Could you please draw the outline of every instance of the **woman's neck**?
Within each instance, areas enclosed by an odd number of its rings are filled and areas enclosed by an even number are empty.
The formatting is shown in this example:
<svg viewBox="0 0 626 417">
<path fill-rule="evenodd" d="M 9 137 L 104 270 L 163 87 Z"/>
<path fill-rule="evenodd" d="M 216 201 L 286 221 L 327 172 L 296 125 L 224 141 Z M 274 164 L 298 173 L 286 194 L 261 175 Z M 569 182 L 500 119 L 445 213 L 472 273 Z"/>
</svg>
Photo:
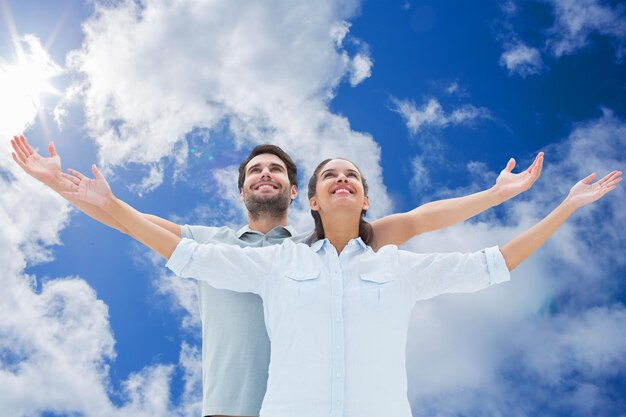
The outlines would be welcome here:
<svg viewBox="0 0 626 417">
<path fill-rule="evenodd" d="M 338 254 L 341 253 L 350 240 L 359 237 L 359 227 L 360 219 L 355 220 L 353 215 L 348 218 L 345 218 L 334 216 L 332 220 L 322 218 L 322 222 L 324 229 L 325 236 L 335 248 Z"/>
</svg>

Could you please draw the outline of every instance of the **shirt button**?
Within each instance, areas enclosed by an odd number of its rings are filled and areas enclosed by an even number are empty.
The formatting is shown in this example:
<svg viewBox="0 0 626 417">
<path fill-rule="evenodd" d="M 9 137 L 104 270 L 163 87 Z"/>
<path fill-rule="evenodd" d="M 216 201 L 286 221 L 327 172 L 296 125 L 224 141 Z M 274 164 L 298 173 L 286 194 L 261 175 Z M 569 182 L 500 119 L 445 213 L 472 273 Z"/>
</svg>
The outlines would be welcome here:
<svg viewBox="0 0 626 417">
<path fill-rule="evenodd" d="M 340 378 L 341 377 L 341 373 L 339 372 L 336 374 L 337 378 Z"/>
<path fill-rule="evenodd" d="M 338 407 L 340 405 L 340 401 L 337 401 L 336 404 Z"/>
<path fill-rule="evenodd" d="M 337 345 L 336 348 L 337 349 L 339 350 L 341 347 L 340 345 Z"/>
</svg>

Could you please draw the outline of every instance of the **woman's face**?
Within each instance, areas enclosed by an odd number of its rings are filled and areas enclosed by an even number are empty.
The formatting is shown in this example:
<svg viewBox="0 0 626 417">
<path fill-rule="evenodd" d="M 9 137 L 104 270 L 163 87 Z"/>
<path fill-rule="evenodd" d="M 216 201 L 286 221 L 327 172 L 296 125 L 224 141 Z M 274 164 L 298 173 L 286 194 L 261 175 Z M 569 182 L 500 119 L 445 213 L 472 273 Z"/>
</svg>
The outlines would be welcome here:
<svg viewBox="0 0 626 417">
<path fill-rule="evenodd" d="M 361 211 L 369 209 L 369 203 L 367 198 L 364 194 L 364 190 L 360 173 L 354 164 L 346 160 L 340 159 L 333 159 L 326 164 L 319 172 L 317 178 L 316 195 L 310 199 L 311 209 L 323 213 L 328 213 L 334 210 L 354 210 L 356 218 L 360 218 Z"/>
</svg>

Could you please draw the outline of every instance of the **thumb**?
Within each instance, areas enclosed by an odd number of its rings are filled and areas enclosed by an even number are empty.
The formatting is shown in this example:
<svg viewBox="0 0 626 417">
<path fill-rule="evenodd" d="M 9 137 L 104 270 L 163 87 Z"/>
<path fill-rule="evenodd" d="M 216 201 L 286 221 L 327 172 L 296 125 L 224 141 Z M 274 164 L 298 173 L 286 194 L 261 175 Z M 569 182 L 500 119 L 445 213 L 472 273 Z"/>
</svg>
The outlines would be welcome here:
<svg viewBox="0 0 626 417">
<path fill-rule="evenodd" d="M 54 142 L 52 140 L 50 143 L 49 141 L 48 149 L 50 156 L 55 157 L 53 156 L 57 156 L 57 154 Z"/>
<path fill-rule="evenodd" d="M 104 177 L 98 169 L 94 163 L 92 166 L 92 172 L 94 175 L 96 179 L 100 179 L 102 180 L 106 179 Z"/>
<path fill-rule="evenodd" d="M 516 163 L 514 158 L 511 158 L 508 162 L 505 168 L 505 171 L 510 172 L 514 169 Z"/>
</svg>

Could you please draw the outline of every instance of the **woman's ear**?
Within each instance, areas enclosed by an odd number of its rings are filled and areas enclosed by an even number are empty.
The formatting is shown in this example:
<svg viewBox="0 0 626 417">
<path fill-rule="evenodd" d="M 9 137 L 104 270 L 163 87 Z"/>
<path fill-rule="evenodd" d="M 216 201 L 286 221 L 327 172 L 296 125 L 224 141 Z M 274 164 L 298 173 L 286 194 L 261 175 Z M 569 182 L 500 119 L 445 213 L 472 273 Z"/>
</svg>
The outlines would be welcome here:
<svg viewBox="0 0 626 417">
<path fill-rule="evenodd" d="M 312 211 L 319 211 L 319 205 L 316 199 L 316 197 L 311 197 L 309 201 L 310 201 L 310 207 Z"/>
<path fill-rule="evenodd" d="M 364 199 L 363 203 L 362 210 L 368 210 L 370 206 L 369 205 L 369 201 L 367 195 Z"/>
</svg>

